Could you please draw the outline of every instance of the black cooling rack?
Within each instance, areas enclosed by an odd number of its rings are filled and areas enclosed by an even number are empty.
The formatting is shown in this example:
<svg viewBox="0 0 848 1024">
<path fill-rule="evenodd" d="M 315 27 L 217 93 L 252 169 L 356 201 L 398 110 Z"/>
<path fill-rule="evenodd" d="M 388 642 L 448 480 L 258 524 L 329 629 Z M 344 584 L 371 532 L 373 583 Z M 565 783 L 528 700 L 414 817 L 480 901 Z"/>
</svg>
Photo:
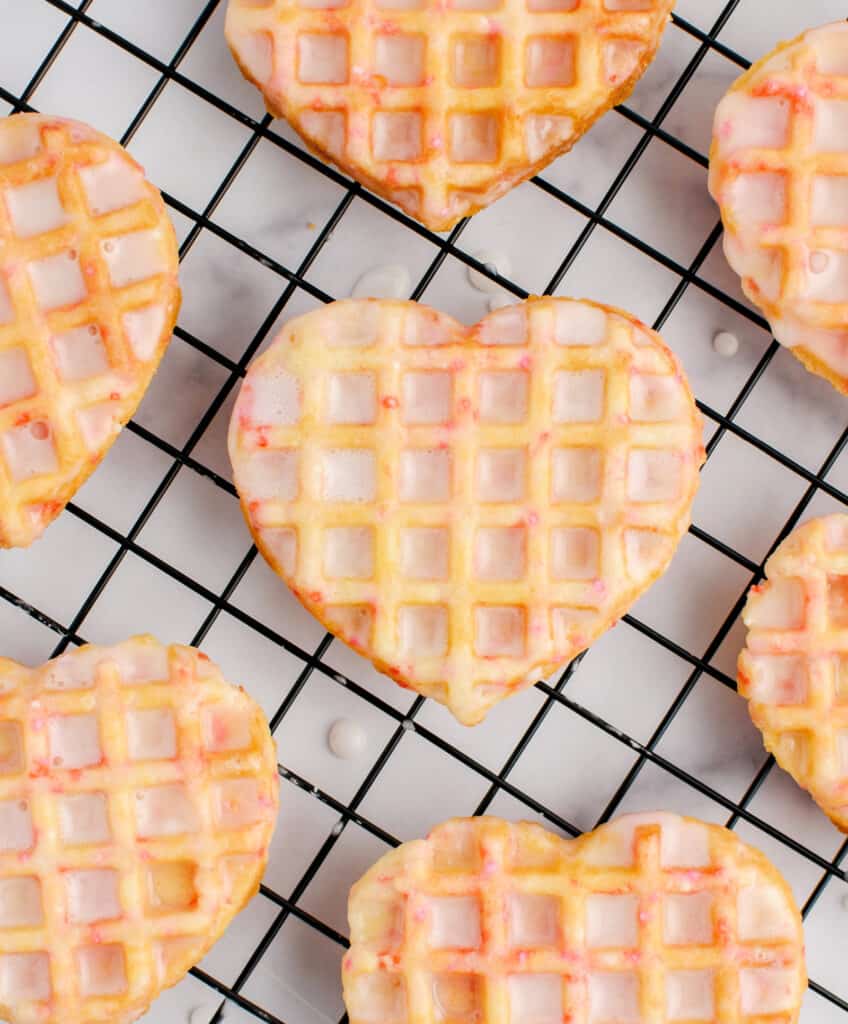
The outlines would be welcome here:
<svg viewBox="0 0 848 1024">
<path fill-rule="evenodd" d="M 463 220 L 446 237 L 434 234 L 270 129 L 270 115 L 257 121 L 180 71 L 183 60 L 224 0 L 207 1 L 168 64 L 90 16 L 91 0 L 75 5 L 64 0 L 42 0 L 69 19 L 20 96 L 0 86 L 0 95 L 16 112 L 33 110 L 30 100 L 75 31 L 81 24 L 134 57 L 160 76 L 119 141 L 128 145 L 169 82 L 177 83 L 250 130 L 250 137 L 203 210 L 195 210 L 165 192 L 166 203 L 192 224 L 179 250 L 183 259 L 205 229 L 280 276 L 281 294 L 239 360 L 233 360 L 179 326 L 175 335 L 221 366 L 227 377 L 181 449 L 134 421 L 126 428 L 163 453 L 171 465 L 129 530 L 123 534 L 72 502 L 67 511 L 115 542 L 118 549 L 69 622 L 57 621 L 4 587 L 0 571 L 0 597 L 57 634 L 53 656 L 86 641 L 80 632 L 84 620 L 129 552 L 207 601 L 212 607 L 189 643 L 201 645 L 222 611 L 300 659 L 304 666 L 270 721 L 276 730 L 315 671 L 346 688 L 393 720 L 395 729 L 353 797 L 344 803 L 280 763 L 280 776 L 338 814 L 337 822 L 288 897 L 263 884 L 261 892 L 278 911 L 233 984 L 226 984 L 199 967 L 191 973 L 222 1000 L 211 1021 L 220 1021 L 227 999 L 258 1020 L 279 1024 L 281 1019 L 242 994 L 261 958 L 291 915 L 338 945 L 340 959 L 346 937 L 301 906 L 299 902 L 350 822 L 392 847 L 400 841 L 360 812 L 360 807 L 406 732 L 411 731 L 486 781 L 488 788 L 474 813 L 485 813 L 499 793 L 505 793 L 567 834 L 578 835 L 580 829 L 509 780 L 514 767 L 552 708 L 558 704 L 633 752 L 636 760 L 597 819 L 598 825 L 614 816 L 646 764 L 657 766 L 726 810 L 728 828 L 746 821 L 802 858 L 820 875 L 802 909 L 806 918 L 834 879 L 844 881 L 848 839 L 830 860 L 750 810 L 750 805 L 776 764 L 768 758 L 737 802 L 658 752 L 657 747 L 700 678 L 705 675 L 734 691 L 736 681 L 711 663 L 744 606 L 742 592 L 701 656 L 631 615 L 624 617 L 629 626 L 687 663 L 688 676 L 645 744 L 568 697 L 568 685 L 583 656 L 576 658 L 554 684 L 538 682 L 543 703 L 497 773 L 416 720 L 424 701 L 419 696 L 405 714 L 324 662 L 332 638 L 329 634 L 310 652 L 231 603 L 231 597 L 258 555 L 253 547 L 218 594 L 139 544 L 139 536 L 183 466 L 187 467 L 234 496 L 234 486 L 193 457 L 194 449 L 245 373 L 245 369 L 298 288 L 322 303 L 334 299 L 305 276 L 356 197 L 433 244 L 436 253 L 410 295 L 419 299 L 449 255 L 521 299 L 528 295 L 519 285 L 462 250 Z M 651 141 L 657 138 L 706 169 L 707 157 L 663 127 L 670 111 L 711 50 L 743 70 L 750 62 L 717 39 L 730 17 L 746 0 L 728 0 L 708 32 L 675 13 L 673 25 L 693 39 L 696 49 L 652 119 L 624 105 L 616 109 L 641 135 L 596 208 L 590 207 L 541 177 L 532 183 L 585 218 L 584 228 L 566 251 L 544 291 L 553 293 L 599 226 L 673 273 L 677 284 L 652 326 L 660 332 L 688 288 L 697 288 L 767 332 L 768 325 L 745 305 L 700 275 L 703 265 L 722 235 L 718 219 L 691 263 L 684 266 L 606 217 L 608 210 Z M 262 139 L 343 187 L 344 195 L 297 268 L 286 267 L 211 220 L 237 175 Z M 796 526 L 819 491 L 845 506 L 848 496 L 826 479 L 848 441 L 847 427 L 815 473 L 739 424 L 736 417 L 780 348 L 773 339 L 724 414 L 700 400 L 698 405 L 713 433 L 707 446 L 708 458 L 726 433 L 735 435 L 797 475 L 807 487 L 767 554 Z M 763 566 L 701 528 L 692 525 L 692 534 L 737 564 L 754 584 L 763 578 Z M 848 1011 L 848 1002 L 812 977 L 810 987 L 836 1010 Z"/>
</svg>

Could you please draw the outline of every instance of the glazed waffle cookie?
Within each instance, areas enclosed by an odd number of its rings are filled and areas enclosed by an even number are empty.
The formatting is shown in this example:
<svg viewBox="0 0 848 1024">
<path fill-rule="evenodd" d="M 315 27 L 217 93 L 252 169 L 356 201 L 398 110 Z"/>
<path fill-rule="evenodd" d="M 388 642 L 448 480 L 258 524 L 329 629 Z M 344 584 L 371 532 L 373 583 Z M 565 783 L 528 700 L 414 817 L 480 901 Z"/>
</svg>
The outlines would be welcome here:
<svg viewBox="0 0 848 1024">
<path fill-rule="evenodd" d="M 598 117 L 628 96 L 655 54 L 675 0 L 437 0 L 230 0 L 226 25 L 228 42 L 245 76 L 261 89 L 270 113 L 286 119 L 320 155 L 434 230 L 442 230 L 486 205 L 572 147 Z"/>
<path fill-rule="evenodd" d="M 241 689 L 227 684 L 206 656 L 191 648 L 162 646 L 151 638 L 136 638 L 113 648 L 83 647 L 34 671 L 0 659 L 0 1017 L 14 1024 L 125 1024 L 138 1018 L 163 988 L 174 984 L 203 956 L 257 889 L 265 865 L 279 799 L 275 748 L 261 710 Z"/>
<path fill-rule="evenodd" d="M 720 206 L 725 230 L 724 247 L 729 263 L 740 276 L 745 294 L 763 311 L 777 340 L 789 347 L 806 367 L 830 381 L 839 390 L 848 394 L 848 158 L 848 25 L 844 21 L 808 32 L 781 47 L 755 65 L 736 82 L 717 109 L 709 179 L 711 193 Z"/>
<path fill-rule="evenodd" d="M 477 723 L 494 703 L 571 659 L 614 622 L 666 567 L 688 523 L 703 454 L 700 417 L 677 361 L 658 336 L 627 314 L 587 302 L 550 298 L 502 309 L 471 328 L 415 302 L 368 300 L 337 302 L 292 321 L 250 368 L 232 415 L 229 448 L 242 507 L 259 549 L 308 609 L 332 630 L 399 682 L 444 703 L 465 724 Z"/>
<path fill-rule="evenodd" d="M 532 824 L 511 824 L 494 818 L 458 819 L 437 827 L 426 840 L 407 843 L 385 856 L 352 888 L 349 901 L 351 947 L 343 961 L 344 996 L 351 1024 L 404 1024 L 423 1021 L 449 1021 L 458 1024 L 551 1024 L 566 1020 L 581 1024 L 651 1021 L 706 1021 L 724 1024 L 767 1019 L 778 1024 L 795 1022 L 806 983 L 801 920 L 787 883 L 765 857 L 722 828 L 667 814 L 624 817 L 574 841 L 565 841 Z"/>
<path fill-rule="evenodd" d="M 42 533 L 91 473 L 137 407 L 169 341 L 179 306 L 177 243 L 160 194 L 145 180 L 143 171 L 117 143 L 81 123 L 27 114 L 0 119 L 0 547 L 27 546 Z"/>
<path fill-rule="evenodd" d="M 752 590 L 743 615 L 748 631 L 746 646 L 739 659 L 739 692 L 748 699 L 751 717 L 764 736 L 765 746 L 843 832 L 848 832 L 848 515 L 835 515 L 810 521 L 794 531 L 780 546 L 766 564 L 767 581 Z"/>
</svg>

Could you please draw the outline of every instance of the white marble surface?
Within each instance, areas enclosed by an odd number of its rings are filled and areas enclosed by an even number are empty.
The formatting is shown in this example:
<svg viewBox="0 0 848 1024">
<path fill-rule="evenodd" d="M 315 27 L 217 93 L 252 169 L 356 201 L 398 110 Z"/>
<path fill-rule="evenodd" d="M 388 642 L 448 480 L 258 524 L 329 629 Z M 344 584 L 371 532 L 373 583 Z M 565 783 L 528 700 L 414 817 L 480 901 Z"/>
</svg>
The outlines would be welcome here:
<svg viewBox="0 0 848 1024">
<path fill-rule="evenodd" d="M 553 707 L 507 777 L 532 805 L 501 789 L 488 808 L 509 818 L 538 818 L 537 806 L 584 829 L 593 826 L 638 758 L 630 742 L 648 743 L 691 673 L 689 663 L 633 626 L 621 623 L 592 648 L 564 692 L 577 707 L 609 724 L 608 732 L 564 705 Z M 709 645 L 752 579 L 743 559 L 759 563 L 806 490 L 804 478 L 741 438 L 725 433 L 708 464 L 694 512 L 695 525 L 742 554 L 741 564 L 690 534 L 666 576 L 633 609 L 636 620 L 730 675 L 743 634 L 737 622 L 716 652 Z M 228 478 L 224 439 L 231 397 L 199 438 L 198 424 L 287 286 L 284 277 L 203 229 L 184 259 L 182 328 L 224 357 L 218 363 L 177 337 L 137 417 L 137 423 L 213 472 Z M 133 552 L 123 558 L 77 632 L 100 643 L 149 629 L 168 641 L 191 641 L 251 546 L 234 498 L 208 477 L 183 467 L 136 539 L 136 545 L 198 582 L 198 592 Z M 657 318 L 717 222 L 701 164 L 654 138 L 605 213 L 606 220 L 660 250 L 670 266 L 630 246 L 602 225 L 595 229 L 555 291 L 623 305 L 650 322 Z M 406 731 L 358 809 L 367 820 L 399 839 L 412 838 L 448 815 L 471 813 L 488 792 L 490 781 L 430 738 L 456 745 L 485 770 L 497 773 L 543 704 L 545 695 L 533 689 L 500 706 L 476 731 L 463 730 L 439 707 L 428 702 L 416 717 L 423 732 Z M 29 99 L 36 109 L 79 117 L 120 138 L 159 79 L 156 61 L 170 62 L 206 0 L 92 0 L 86 13 L 152 55 L 145 63 L 86 26 L 78 26 Z M 392 736 L 413 699 L 334 641 L 276 729 L 282 765 L 341 803 L 351 800 Z M 727 823 L 730 810 L 665 768 L 668 763 L 701 780 L 728 802 L 741 799 L 766 758 L 742 702 L 721 681 L 702 675 L 617 809 L 667 808 Z M 254 149 L 214 214 L 212 222 L 288 269 L 296 269 L 344 197 L 343 186 L 265 140 Z M 273 715 L 324 635 L 259 559 L 238 584 L 202 644 Z M 265 884 L 344 935 L 346 888 L 386 847 L 356 823 L 338 831 L 339 815 L 311 792 L 283 781 L 283 811 Z M 195 212 L 201 212 L 251 134 L 248 127 L 175 82 L 164 88 L 129 145 L 157 183 Z M 689 286 L 662 329 L 681 357 L 700 400 L 725 414 L 770 344 L 770 336 L 696 283 Z M 516 284 L 529 291 L 543 291 L 587 223 L 584 215 L 528 183 L 473 219 L 457 242 L 462 251 L 500 253 Z M 845 401 L 780 351 L 735 416 L 739 426 L 816 472 L 846 425 Z M 241 990 L 244 996 L 288 1024 L 323 1024 L 340 1018 L 339 944 L 290 915 Z M 65 627 L 119 549 L 112 537 L 68 512 L 31 551 L 0 554 L 0 583 Z M 414 284 L 438 254 L 433 243 L 355 198 L 305 275 L 310 284 L 338 298 L 348 294 L 363 273 L 387 263 L 402 265 Z M 128 431 L 77 499 L 78 506 L 124 536 L 172 467 L 169 455 Z M 595 209 L 642 137 L 639 127 L 616 111 L 543 177 L 587 208 Z M 19 96 L 69 19 L 48 0 L 0 0 L 0 87 Z M 842 0 L 740 0 L 719 38 L 747 60 L 808 26 L 846 15 Z M 774 769 L 747 807 L 752 815 L 829 861 L 842 839 L 788 778 Z M 179 65 L 179 73 L 254 119 L 263 114 L 259 98 L 237 73 L 223 45 L 223 0 Z M 713 105 L 741 69 L 711 49 L 661 123 L 664 130 L 706 155 Z M 833 879 L 806 920 L 810 975 L 848 1000 L 843 936 L 848 932 L 848 884 Z M 231 986 L 278 914 L 275 903 L 260 894 L 201 965 L 204 971 Z M 649 120 L 662 109 L 677 78 L 698 51 L 699 39 L 675 24 L 629 107 Z M 490 295 L 474 287 L 462 262 L 448 255 L 425 291 L 423 299 L 469 322 L 485 314 Z M 222 1000 L 213 989 L 192 976 L 163 996 L 145 1020 L 154 1024 L 207 1024 Z M 58 635 L 0 598 L 1 653 L 32 664 L 50 656 Z M 803 903 L 822 878 L 816 862 L 744 820 L 737 831 L 775 859 Z M 364 750 L 346 761 L 333 756 L 325 741 L 328 727 L 339 718 L 353 719 L 365 733 Z M 744 304 L 738 285 L 715 246 L 697 275 Z M 678 15 L 707 32 L 724 8 L 723 0 L 678 0 Z M 811 992 L 802 1019 L 827 1024 L 846 1019 L 833 1004 Z M 738 354 L 722 357 L 711 344 L 719 330 L 736 334 Z M 242 615 L 283 634 L 295 647 L 288 651 L 242 621 Z M 316 298 L 297 289 L 283 318 L 315 306 Z M 302 873 L 328 840 L 332 850 L 305 888 Z M 847 454 L 827 477 L 836 488 L 848 488 Z M 345 676 L 378 696 L 377 708 L 343 684 Z M 808 515 L 840 507 L 819 490 Z M 229 1003 L 225 1020 L 246 1022 L 258 1019 Z M 191 218 L 174 214 L 181 241 L 192 231 Z M 282 123 L 272 130 L 300 145 Z"/>
</svg>

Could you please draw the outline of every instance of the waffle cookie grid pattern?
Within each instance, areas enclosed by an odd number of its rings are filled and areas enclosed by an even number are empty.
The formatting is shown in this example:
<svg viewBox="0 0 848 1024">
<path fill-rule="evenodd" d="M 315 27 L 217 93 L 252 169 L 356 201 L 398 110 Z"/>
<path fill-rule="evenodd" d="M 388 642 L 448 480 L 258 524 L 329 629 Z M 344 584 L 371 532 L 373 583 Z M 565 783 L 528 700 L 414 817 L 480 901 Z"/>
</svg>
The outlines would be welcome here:
<svg viewBox="0 0 848 1024">
<path fill-rule="evenodd" d="M 252 365 L 233 414 L 229 449 L 245 515 L 263 554 L 311 611 L 394 678 L 442 701 L 465 723 L 477 722 L 493 703 L 583 650 L 663 570 L 687 525 L 701 461 L 700 417 L 674 358 L 656 335 L 623 314 L 591 304 L 550 298 L 496 312 L 471 330 L 428 308 L 405 302 L 341 302 L 291 322 L 270 350 Z"/>
<path fill-rule="evenodd" d="M 317 151 L 433 229 L 442 230 L 490 202 L 572 146 L 599 116 L 627 97 L 655 52 L 674 0 L 452 0 L 434 10 L 423 0 L 230 0 L 227 24 L 229 44 L 245 75 L 259 87 L 272 114 L 287 118 Z"/>
<path fill-rule="evenodd" d="M 765 743 L 780 764 L 808 791 L 842 831 L 848 832 L 848 515 L 835 515 L 805 523 L 786 539 L 766 564 L 766 581 L 752 591 L 743 616 L 749 631 L 739 662 L 739 691 L 748 701 L 752 719 L 763 734 Z"/>
<path fill-rule="evenodd" d="M 39 536 L 90 474 L 137 407 L 169 341 L 179 305 L 177 242 L 160 195 L 144 178 L 142 170 L 117 143 L 79 123 L 36 115 L 19 115 L 0 122 L 0 462 L 0 546 L 26 546 Z"/>
<path fill-rule="evenodd" d="M 146 637 L 111 648 L 86 647 L 65 655 L 34 672 L 6 660 L 0 663 L 0 1013 L 20 1024 L 109 1021 L 118 1024 L 135 1020 L 162 988 L 173 985 L 197 962 L 257 889 L 265 864 L 278 803 L 276 756 L 262 712 L 241 690 L 226 683 L 206 656 L 190 648 L 165 647 Z"/>
<path fill-rule="evenodd" d="M 710 191 L 720 206 L 725 229 L 724 247 L 729 263 L 740 276 L 745 294 L 763 310 L 777 339 L 790 348 L 808 368 L 829 380 L 839 390 L 848 394 L 848 252 L 845 241 L 848 210 L 848 26 L 841 22 L 808 32 L 761 60 L 737 81 L 717 109 L 710 170 Z"/>
<path fill-rule="evenodd" d="M 426 840 L 409 843 L 386 855 L 352 888 L 349 906 L 352 946 L 343 963 L 344 994 L 351 1024 L 398 1024 L 422 1020 L 514 1024 L 567 1019 L 583 1024 L 611 1021 L 794 1021 L 805 985 L 801 920 L 787 885 L 767 859 L 723 829 L 670 815 L 624 817 L 579 839 L 566 842 L 532 824 L 511 824 L 491 818 L 454 820 L 436 828 Z"/>
</svg>

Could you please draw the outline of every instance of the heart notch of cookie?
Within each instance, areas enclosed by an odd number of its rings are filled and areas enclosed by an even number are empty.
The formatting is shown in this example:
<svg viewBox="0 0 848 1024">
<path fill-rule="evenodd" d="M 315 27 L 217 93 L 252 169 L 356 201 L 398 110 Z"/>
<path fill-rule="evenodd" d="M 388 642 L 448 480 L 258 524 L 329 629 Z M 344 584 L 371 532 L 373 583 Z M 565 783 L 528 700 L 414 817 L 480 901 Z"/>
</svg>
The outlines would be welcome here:
<svg viewBox="0 0 848 1024">
<path fill-rule="evenodd" d="M 625 313 L 590 303 L 551 298 L 501 309 L 471 328 L 415 302 L 371 300 L 337 302 L 292 321 L 250 368 L 233 413 L 228 444 L 244 513 L 261 552 L 307 608 L 329 628 L 396 681 L 446 704 L 461 722 L 474 725 L 501 698 L 544 677 L 591 644 L 666 567 L 689 521 L 703 453 L 700 416 L 678 364 L 659 336 Z"/>
<path fill-rule="evenodd" d="M 514 824 L 494 818 L 455 819 L 435 828 L 426 839 L 408 842 L 384 855 L 352 888 L 348 904 L 351 944 L 343 959 L 344 996 L 351 1024 L 432 1020 L 534 1024 L 573 1021 L 595 1024 L 650 1021 L 726 1024 L 767 1019 L 778 1024 L 795 1024 L 806 985 L 801 917 L 787 883 L 766 857 L 726 829 L 670 814 L 641 814 L 622 817 L 574 840 L 564 840 L 531 823 Z"/>
</svg>

